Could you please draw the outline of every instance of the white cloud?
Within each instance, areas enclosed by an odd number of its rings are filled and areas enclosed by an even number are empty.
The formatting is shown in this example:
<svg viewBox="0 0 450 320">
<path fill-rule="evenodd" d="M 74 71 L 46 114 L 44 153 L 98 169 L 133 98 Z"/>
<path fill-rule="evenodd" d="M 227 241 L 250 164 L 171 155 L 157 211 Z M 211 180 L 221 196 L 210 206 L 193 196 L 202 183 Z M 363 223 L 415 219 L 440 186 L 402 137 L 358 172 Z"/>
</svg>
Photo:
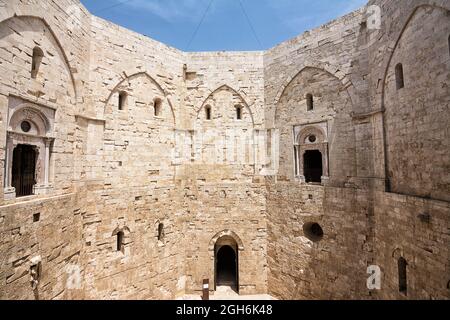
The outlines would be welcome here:
<svg viewBox="0 0 450 320">
<path fill-rule="evenodd" d="M 126 4 L 130 7 L 135 9 L 140 10 L 146 11 L 163 19 L 169 21 L 176 19 L 194 20 L 198 20 L 201 16 L 205 10 L 208 4 L 206 1 L 192 0 L 135 0 Z"/>
</svg>

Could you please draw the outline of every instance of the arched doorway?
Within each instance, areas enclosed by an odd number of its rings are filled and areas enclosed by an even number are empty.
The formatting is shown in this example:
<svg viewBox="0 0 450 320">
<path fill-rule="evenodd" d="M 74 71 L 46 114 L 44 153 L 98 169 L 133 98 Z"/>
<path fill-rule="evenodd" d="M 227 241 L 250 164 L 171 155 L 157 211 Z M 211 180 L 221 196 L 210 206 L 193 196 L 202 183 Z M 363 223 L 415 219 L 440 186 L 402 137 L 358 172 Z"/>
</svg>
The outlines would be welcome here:
<svg viewBox="0 0 450 320">
<path fill-rule="evenodd" d="M 35 174 L 36 176 L 36 152 L 33 146 L 29 145 L 18 145 L 13 152 L 12 179 L 12 186 L 15 188 L 17 197 L 28 196 L 33 194 L 33 188 L 36 183 Z"/>
<path fill-rule="evenodd" d="M 307 150 L 304 155 L 304 171 L 305 181 L 308 183 L 321 183 L 323 173 L 322 156 L 321 152 L 317 150 Z"/>
<path fill-rule="evenodd" d="M 216 242 L 215 249 L 215 289 L 216 291 L 218 286 L 225 286 L 230 288 L 238 293 L 239 287 L 239 273 L 238 252 L 238 248 L 237 244 L 235 240 L 229 237 L 223 237 Z"/>
</svg>

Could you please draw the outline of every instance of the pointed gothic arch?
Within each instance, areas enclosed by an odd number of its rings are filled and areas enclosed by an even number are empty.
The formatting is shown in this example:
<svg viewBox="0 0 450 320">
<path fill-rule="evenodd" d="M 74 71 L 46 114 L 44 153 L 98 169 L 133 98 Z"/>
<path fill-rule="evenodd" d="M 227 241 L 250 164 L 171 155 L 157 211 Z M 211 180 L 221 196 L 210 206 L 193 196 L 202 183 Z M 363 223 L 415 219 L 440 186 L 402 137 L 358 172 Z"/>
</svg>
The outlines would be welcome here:
<svg viewBox="0 0 450 320">
<path fill-rule="evenodd" d="M 354 88 L 349 78 L 337 68 L 325 63 L 314 63 L 312 64 L 305 65 L 298 71 L 292 72 L 285 77 L 284 85 L 281 86 L 275 98 L 274 103 L 275 108 L 273 116 L 273 123 L 276 124 L 277 113 L 279 109 L 279 106 L 281 99 L 292 82 L 306 70 L 310 69 L 314 69 L 319 70 L 339 80 L 342 84 L 348 94 L 349 100 L 352 105 L 356 99 L 353 95 Z"/>
<path fill-rule="evenodd" d="M 65 66 L 69 76 L 71 80 L 71 84 L 74 96 L 77 101 L 78 97 L 78 93 L 75 76 L 72 70 L 74 70 L 72 67 L 60 41 L 53 30 L 49 23 L 45 19 L 38 16 L 30 15 L 14 15 L 0 22 L 0 31 L 2 26 L 6 23 L 17 19 L 22 21 L 26 20 L 39 21 L 49 32 L 50 36 L 50 40 L 54 42 L 56 49 L 58 50 L 62 57 L 63 62 Z"/>
<path fill-rule="evenodd" d="M 196 118 L 197 120 L 199 116 L 204 108 L 209 105 L 208 100 L 212 97 L 218 92 L 222 91 L 223 90 L 228 90 L 232 92 L 234 94 L 238 96 L 242 103 L 244 108 L 249 112 L 252 122 L 253 126 L 255 124 L 253 112 L 252 111 L 243 94 L 242 94 L 233 88 L 226 84 L 220 86 L 214 90 L 210 90 L 208 91 L 208 95 L 201 101 L 203 101 L 201 105 L 197 110 L 196 114 Z M 235 108 L 235 105 L 231 105 L 230 108 Z"/>
<path fill-rule="evenodd" d="M 113 87 L 108 96 L 105 104 L 103 110 L 104 114 L 106 114 L 107 107 L 111 102 L 114 94 L 118 93 L 120 88 L 124 83 L 129 82 L 134 79 L 143 76 L 149 79 L 157 88 L 161 93 L 164 98 L 167 102 L 170 108 L 173 120 L 174 126 L 176 121 L 174 108 L 167 90 L 165 87 L 155 80 L 155 78 L 147 72 L 138 72 L 128 76 L 124 71 L 124 75 L 120 81 Z"/>
</svg>

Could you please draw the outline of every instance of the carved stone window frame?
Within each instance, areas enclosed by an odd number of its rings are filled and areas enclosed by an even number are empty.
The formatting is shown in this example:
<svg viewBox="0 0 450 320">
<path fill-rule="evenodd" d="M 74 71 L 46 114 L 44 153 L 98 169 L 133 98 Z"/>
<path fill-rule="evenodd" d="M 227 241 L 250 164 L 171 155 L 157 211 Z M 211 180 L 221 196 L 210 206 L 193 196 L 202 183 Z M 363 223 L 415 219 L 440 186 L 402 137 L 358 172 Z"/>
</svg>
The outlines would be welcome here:
<svg viewBox="0 0 450 320">
<path fill-rule="evenodd" d="M 321 123 L 311 124 L 294 126 L 294 163 L 295 165 L 294 172 L 296 179 L 302 183 L 306 183 L 306 180 L 304 172 L 304 156 L 307 151 L 319 151 L 322 155 L 322 163 L 323 173 L 321 180 L 322 185 L 326 185 L 329 180 L 328 139 L 328 125 L 326 121 Z M 315 136 L 315 141 L 312 143 L 308 137 Z"/>
<path fill-rule="evenodd" d="M 6 152 L 4 182 L 4 198 L 7 200 L 12 200 L 16 198 L 16 191 L 12 184 L 12 178 L 13 156 L 15 148 L 19 145 L 27 145 L 32 146 L 36 153 L 36 168 L 35 177 L 36 183 L 33 188 L 33 195 L 37 195 L 48 194 L 52 188 L 50 173 L 50 161 L 53 143 L 55 138 L 53 134 L 54 130 L 55 109 L 30 102 L 22 99 L 18 97 L 10 96 L 8 110 L 8 122 L 6 136 Z M 29 132 L 23 132 L 20 125 L 24 121 L 31 123 L 31 128 Z"/>
</svg>

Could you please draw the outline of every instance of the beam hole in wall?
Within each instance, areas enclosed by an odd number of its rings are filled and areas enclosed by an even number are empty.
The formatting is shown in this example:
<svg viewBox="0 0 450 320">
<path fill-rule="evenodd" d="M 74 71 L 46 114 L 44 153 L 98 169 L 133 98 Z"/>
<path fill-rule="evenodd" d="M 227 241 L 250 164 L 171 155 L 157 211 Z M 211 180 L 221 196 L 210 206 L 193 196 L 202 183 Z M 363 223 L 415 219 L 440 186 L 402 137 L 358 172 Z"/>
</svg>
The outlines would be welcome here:
<svg viewBox="0 0 450 320">
<path fill-rule="evenodd" d="M 322 240 L 324 235 L 323 229 L 322 228 L 318 223 L 314 222 L 309 222 L 304 224 L 303 229 L 305 237 L 314 242 L 318 242 Z"/>
<path fill-rule="evenodd" d="M 44 54 L 41 48 L 37 47 L 36 46 L 33 50 L 32 57 L 32 62 L 31 77 L 34 79 L 36 79 L 39 71 L 40 66 L 42 62 L 44 55 Z"/>
<path fill-rule="evenodd" d="M 37 213 L 33 214 L 33 222 L 39 222 L 40 220 L 40 213 Z"/>
</svg>

